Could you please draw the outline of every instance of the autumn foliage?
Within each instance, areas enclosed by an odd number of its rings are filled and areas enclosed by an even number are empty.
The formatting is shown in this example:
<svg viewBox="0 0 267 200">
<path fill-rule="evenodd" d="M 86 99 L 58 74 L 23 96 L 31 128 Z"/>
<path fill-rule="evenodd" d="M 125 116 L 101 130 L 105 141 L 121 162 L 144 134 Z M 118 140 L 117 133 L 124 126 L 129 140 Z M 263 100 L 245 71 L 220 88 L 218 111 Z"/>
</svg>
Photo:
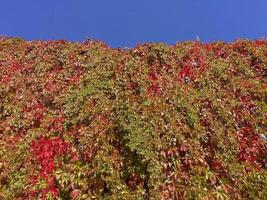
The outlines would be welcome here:
<svg viewBox="0 0 267 200">
<path fill-rule="evenodd" d="M 184 42 L 171 45 L 160 43 L 143 44 L 131 49 L 123 48 L 110 48 L 102 42 L 90 40 L 81 43 L 64 41 L 26 41 L 22 39 L 2 37 L 0 41 L 0 199 L 26 199 L 123 199 L 128 200 L 143 199 L 178 200 L 197 199 L 201 200 L 230 199 L 267 199 L 267 40 L 239 40 L 232 43 L 217 42 L 205 44 L 198 42 Z"/>
</svg>

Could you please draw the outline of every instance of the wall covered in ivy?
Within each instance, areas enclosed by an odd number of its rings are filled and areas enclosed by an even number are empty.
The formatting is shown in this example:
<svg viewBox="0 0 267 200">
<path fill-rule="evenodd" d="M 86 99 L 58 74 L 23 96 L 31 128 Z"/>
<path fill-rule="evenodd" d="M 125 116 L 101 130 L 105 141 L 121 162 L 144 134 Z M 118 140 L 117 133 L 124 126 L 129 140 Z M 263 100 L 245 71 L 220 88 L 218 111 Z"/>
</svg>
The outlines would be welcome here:
<svg viewBox="0 0 267 200">
<path fill-rule="evenodd" d="M 81 43 L 62 41 L 27 41 L 17 38 L 0 38 L 0 199 L 60 199 L 64 200 L 73 199 L 120 199 L 130 200 L 147 199 L 174 200 L 257 199 L 264 200 L 267 196 L 267 40 L 240 40 L 230 43 L 217 42 L 205 44 L 193 41 L 168 45 L 161 43 L 151 43 L 143 44 L 131 49 L 123 48 L 112 49 L 100 41 L 89 40 Z"/>
</svg>

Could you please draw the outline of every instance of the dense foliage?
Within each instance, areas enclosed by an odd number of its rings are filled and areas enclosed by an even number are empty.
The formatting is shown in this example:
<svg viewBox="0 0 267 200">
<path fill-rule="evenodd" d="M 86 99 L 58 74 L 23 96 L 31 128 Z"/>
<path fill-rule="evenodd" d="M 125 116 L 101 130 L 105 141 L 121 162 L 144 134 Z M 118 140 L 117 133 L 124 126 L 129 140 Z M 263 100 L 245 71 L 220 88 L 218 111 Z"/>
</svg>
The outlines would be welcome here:
<svg viewBox="0 0 267 200">
<path fill-rule="evenodd" d="M 267 199 L 267 40 L 241 40 L 231 43 L 216 42 L 207 44 L 196 42 L 185 42 L 170 46 L 160 43 L 142 44 L 133 49 L 121 48 L 113 49 L 98 41 L 89 40 L 82 43 L 62 41 L 27 41 L 17 38 L 0 38 L 0 199 L 116 199 L 134 200 L 143 199 L 175 199 L 179 200 L 196 199 L 208 200 L 217 199 Z"/>
</svg>

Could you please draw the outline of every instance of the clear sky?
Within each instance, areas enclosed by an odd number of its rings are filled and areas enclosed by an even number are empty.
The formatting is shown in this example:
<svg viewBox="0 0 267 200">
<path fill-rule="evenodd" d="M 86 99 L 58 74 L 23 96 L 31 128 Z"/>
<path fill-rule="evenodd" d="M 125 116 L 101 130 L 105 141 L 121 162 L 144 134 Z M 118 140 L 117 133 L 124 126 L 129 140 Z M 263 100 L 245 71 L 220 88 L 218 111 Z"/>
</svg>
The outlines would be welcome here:
<svg viewBox="0 0 267 200">
<path fill-rule="evenodd" d="M 82 41 L 89 38 L 96 39 L 103 41 L 112 47 L 134 47 L 137 43 L 152 42 L 164 42 L 170 44 L 174 44 L 179 41 L 190 40 L 195 40 L 197 36 L 204 42 L 219 40 L 223 40 L 228 42 L 240 38 L 244 38 L 253 39 L 267 37 L 267 0 L 0 0 L 0 34 L 3 35 L 21 37 L 27 40 L 38 39 L 52 40 L 57 39 L 64 39 L 74 41 Z"/>
</svg>

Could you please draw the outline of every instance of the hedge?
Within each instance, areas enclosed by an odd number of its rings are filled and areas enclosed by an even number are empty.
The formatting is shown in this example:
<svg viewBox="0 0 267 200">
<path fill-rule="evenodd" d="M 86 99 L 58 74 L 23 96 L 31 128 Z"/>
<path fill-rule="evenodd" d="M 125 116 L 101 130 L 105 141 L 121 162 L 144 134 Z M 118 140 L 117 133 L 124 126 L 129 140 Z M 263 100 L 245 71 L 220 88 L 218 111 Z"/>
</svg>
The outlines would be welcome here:
<svg viewBox="0 0 267 200">
<path fill-rule="evenodd" d="M 50 41 L 28 41 L 18 38 L 1 37 L 0 44 L 0 199 L 59 199 L 63 200 L 74 199 L 137 200 L 142 199 L 179 200 L 252 199 L 267 200 L 267 40 L 238 40 L 231 43 L 220 42 L 202 43 L 197 41 L 183 42 L 172 45 L 161 43 L 148 43 L 138 45 L 134 48 L 111 48 L 99 41 L 69 42 L 64 40 Z"/>
</svg>

